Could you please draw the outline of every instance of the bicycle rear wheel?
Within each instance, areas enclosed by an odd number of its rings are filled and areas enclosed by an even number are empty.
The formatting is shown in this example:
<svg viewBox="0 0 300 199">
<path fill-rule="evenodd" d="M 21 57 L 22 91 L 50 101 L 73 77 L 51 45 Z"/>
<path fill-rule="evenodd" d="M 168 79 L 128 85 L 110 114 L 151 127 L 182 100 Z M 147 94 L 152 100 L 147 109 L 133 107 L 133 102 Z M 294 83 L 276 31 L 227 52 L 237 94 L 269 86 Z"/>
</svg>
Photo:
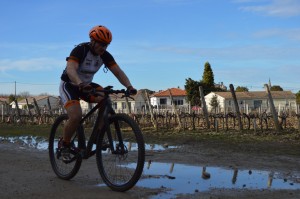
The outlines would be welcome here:
<svg viewBox="0 0 300 199">
<path fill-rule="evenodd" d="M 80 168 L 82 160 L 78 153 L 78 140 L 77 131 L 76 133 L 72 139 L 71 143 L 72 147 L 72 161 L 68 162 L 64 162 L 62 159 L 61 154 L 62 141 L 64 125 L 68 119 L 68 115 L 62 115 L 57 118 L 52 126 L 50 135 L 49 140 L 49 156 L 52 168 L 55 173 L 59 178 L 63 179 L 68 180 L 72 178 L 76 175 Z"/>
<path fill-rule="evenodd" d="M 110 134 L 113 142 L 109 146 L 108 135 L 109 131 L 107 130 L 101 133 L 97 142 L 97 148 L 96 157 L 98 169 L 103 180 L 105 184 L 115 191 L 126 191 L 133 187 L 137 182 L 142 174 L 144 165 L 145 157 L 145 147 L 143 137 L 141 132 L 138 126 L 132 118 L 125 114 L 116 114 L 109 117 L 109 122 L 108 127 L 110 130 Z"/>
</svg>

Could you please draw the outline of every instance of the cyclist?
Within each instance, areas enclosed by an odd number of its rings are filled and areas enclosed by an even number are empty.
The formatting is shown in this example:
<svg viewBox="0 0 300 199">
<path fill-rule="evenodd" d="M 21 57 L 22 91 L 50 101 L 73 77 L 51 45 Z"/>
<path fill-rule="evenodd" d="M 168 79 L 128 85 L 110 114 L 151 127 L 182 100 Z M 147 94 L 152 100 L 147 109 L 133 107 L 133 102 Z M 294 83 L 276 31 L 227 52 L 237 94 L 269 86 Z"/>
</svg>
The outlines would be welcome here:
<svg viewBox="0 0 300 199">
<path fill-rule="evenodd" d="M 136 89 L 134 89 L 127 76 L 116 62 L 111 54 L 106 50 L 112 39 L 112 35 L 109 29 L 101 25 L 99 25 L 92 28 L 89 32 L 90 42 L 82 43 L 78 45 L 74 48 L 66 59 L 67 63 L 66 67 L 61 76 L 61 81 L 59 89 L 61 99 L 67 112 L 69 119 L 64 128 L 61 154 L 64 161 L 70 160 L 71 156 L 70 157 L 71 147 L 70 140 L 75 132 L 82 117 L 82 110 L 79 102 L 79 98 L 91 103 L 97 103 L 104 99 L 100 96 L 95 97 L 89 95 L 88 92 L 93 88 L 98 89 L 102 89 L 102 87 L 92 81 L 95 74 L 103 64 L 110 70 L 119 81 L 123 85 L 132 93 L 136 93 Z"/>
</svg>

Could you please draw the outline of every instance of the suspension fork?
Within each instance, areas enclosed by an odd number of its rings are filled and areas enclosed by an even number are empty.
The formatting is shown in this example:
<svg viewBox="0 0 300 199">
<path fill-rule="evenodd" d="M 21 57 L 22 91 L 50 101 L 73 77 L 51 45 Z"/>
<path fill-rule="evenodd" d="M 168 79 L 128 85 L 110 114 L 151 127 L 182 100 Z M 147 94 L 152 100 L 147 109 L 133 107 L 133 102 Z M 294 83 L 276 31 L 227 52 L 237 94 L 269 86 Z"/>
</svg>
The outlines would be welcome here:
<svg viewBox="0 0 300 199">
<path fill-rule="evenodd" d="M 118 121 L 116 121 L 115 120 L 114 125 L 116 132 L 119 142 L 118 148 L 117 150 L 116 148 L 117 152 L 121 152 L 122 155 L 127 152 L 126 149 L 125 145 L 124 144 L 122 135 L 120 126 Z M 120 149 L 121 151 L 118 150 Z"/>
<path fill-rule="evenodd" d="M 119 148 L 121 147 L 123 153 L 124 149 L 124 145 L 123 140 L 121 133 L 120 127 L 118 121 L 115 121 L 114 124 L 114 129 L 115 129 L 118 140 L 118 148 L 115 148 L 114 146 L 113 139 L 110 126 L 109 120 L 109 116 L 116 114 L 111 105 L 111 102 L 109 98 L 107 102 L 108 103 L 105 110 L 104 115 L 103 113 L 104 119 L 104 128 L 106 131 L 109 142 L 110 148 L 112 152 L 113 153 L 115 154 L 119 152 Z M 104 131 L 103 133 L 105 133 Z"/>
</svg>

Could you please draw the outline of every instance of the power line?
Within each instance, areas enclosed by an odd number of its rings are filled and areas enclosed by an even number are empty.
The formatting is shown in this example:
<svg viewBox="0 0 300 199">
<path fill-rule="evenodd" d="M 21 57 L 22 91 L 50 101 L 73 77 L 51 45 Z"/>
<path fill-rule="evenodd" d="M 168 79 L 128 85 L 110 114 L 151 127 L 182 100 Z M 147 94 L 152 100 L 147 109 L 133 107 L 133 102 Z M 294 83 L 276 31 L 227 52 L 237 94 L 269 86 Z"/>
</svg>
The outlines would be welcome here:
<svg viewBox="0 0 300 199">
<path fill-rule="evenodd" d="M 11 84 L 14 84 L 16 82 L 0 82 L 0 84 L 2 83 L 5 84 L 9 84 L 7 83 Z"/>
<path fill-rule="evenodd" d="M 16 84 L 14 83 L 19 84 L 34 85 L 58 85 L 58 83 L 54 84 L 55 83 L 29 83 L 21 82 L 17 82 L 13 81 L 15 82 L 0 82 L 0 84 Z"/>
<path fill-rule="evenodd" d="M 33 85 L 57 85 L 60 83 L 53 84 L 55 83 L 30 83 L 16 82 L 19 84 Z"/>
</svg>

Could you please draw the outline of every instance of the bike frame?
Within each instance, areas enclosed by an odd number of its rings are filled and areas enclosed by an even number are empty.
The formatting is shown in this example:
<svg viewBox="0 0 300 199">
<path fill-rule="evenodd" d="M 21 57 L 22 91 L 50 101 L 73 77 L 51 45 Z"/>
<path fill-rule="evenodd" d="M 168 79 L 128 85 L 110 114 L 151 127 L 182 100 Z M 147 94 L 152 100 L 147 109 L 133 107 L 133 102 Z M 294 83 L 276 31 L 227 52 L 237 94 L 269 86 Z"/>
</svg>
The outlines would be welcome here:
<svg viewBox="0 0 300 199">
<path fill-rule="evenodd" d="M 115 114 L 115 112 L 112 107 L 111 105 L 111 101 L 108 95 L 109 94 L 106 94 L 104 99 L 100 102 L 94 107 L 81 119 L 80 124 L 80 125 L 77 131 L 78 139 L 78 145 L 81 150 L 82 150 L 81 157 L 85 159 L 89 158 L 90 157 L 96 153 L 96 150 L 93 150 L 93 144 L 98 142 L 97 141 L 100 134 L 101 133 L 107 133 L 108 138 L 111 150 L 114 151 L 113 146 L 112 136 L 111 135 L 110 128 L 108 128 L 109 122 L 109 118 L 108 120 L 109 115 L 111 115 Z M 84 133 L 83 122 L 89 117 L 98 109 L 98 113 L 95 121 L 93 127 L 92 133 L 86 145 L 86 138 Z M 100 126 L 101 122 L 101 120 L 103 121 L 102 126 L 103 127 Z M 117 133 L 119 138 L 121 138 L 119 133 Z"/>
</svg>

